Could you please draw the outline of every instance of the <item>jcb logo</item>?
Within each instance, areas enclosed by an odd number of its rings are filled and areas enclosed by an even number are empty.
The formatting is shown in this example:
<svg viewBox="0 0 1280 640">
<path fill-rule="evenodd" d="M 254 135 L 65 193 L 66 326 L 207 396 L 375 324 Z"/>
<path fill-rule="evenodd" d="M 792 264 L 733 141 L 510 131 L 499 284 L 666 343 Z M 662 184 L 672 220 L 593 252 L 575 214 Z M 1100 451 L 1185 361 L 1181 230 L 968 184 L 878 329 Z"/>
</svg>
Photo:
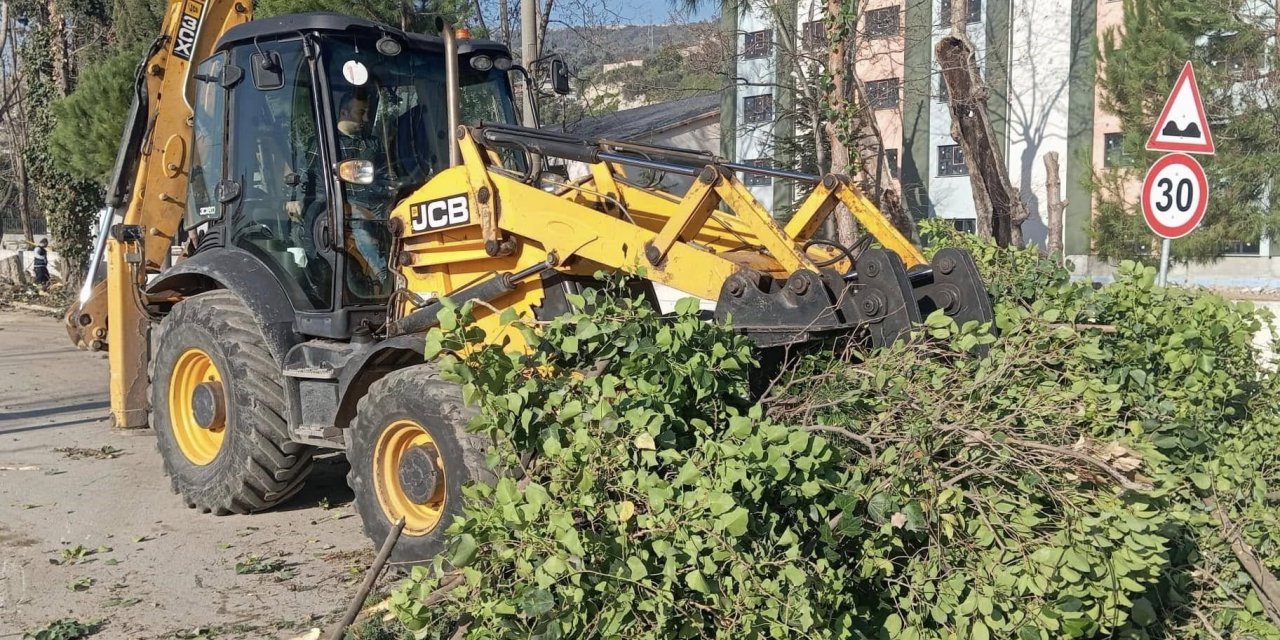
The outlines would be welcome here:
<svg viewBox="0 0 1280 640">
<path fill-rule="evenodd" d="M 204 9 L 205 3 L 199 0 L 188 0 L 184 4 L 183 11 L 172 51 L 173 55 L 189 62 L 194 54 L 194 49 L 198 36 Z"/>
<path fill-rule="evenodd" d="M 412 205 L 412 231 L 419 232 L 429 230 L 435 230 L 467 224 L 470 220 L 468 201 L 464 194 L 423 203 Z"/>
</svg>

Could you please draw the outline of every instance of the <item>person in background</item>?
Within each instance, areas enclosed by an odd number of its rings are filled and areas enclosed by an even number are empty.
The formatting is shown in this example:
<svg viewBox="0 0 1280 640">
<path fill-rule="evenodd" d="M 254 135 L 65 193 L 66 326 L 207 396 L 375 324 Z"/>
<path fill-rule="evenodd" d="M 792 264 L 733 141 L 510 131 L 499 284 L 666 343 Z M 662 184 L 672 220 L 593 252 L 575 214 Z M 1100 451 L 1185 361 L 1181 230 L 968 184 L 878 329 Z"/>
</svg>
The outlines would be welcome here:
<svg viewBox="0 0 1280 640">
<path fill-rule="evenodd" d="M 50 277 L 48 267 L 48 253 L 47 248 L 49 244 L 47 238 L 42 238 L 35 246 L 34 252 L 35 256 L 33 263 L 33 271 L 36 284 L 43 290 L 48 288 L 50 281 Z"/>
</svg>

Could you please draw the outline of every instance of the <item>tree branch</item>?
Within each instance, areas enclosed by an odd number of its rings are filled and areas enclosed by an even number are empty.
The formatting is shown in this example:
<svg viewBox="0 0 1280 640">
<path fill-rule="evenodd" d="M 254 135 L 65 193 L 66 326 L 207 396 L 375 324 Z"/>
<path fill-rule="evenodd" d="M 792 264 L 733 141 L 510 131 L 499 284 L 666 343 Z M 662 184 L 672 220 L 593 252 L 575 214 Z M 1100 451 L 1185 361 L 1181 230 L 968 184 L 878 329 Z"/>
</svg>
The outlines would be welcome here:
<svg viewBox="0 0 1280 640">
<path fill-rule="evenodd" d="M 1240 534 L 1238 529 L 1225 511 L 1217 503 L 1214 497 L 1207 497 L 1202 501 L 1215 515 L 1219 521 L 1224 539 L 1229 542 L 1233 553 L 1244 570 L 1249 576 L 1255 592 L 1261 601 L 1264 609 L 1273 624 L 1280 626 L 1280 583 L 1256 554 Z"/>
</svg>

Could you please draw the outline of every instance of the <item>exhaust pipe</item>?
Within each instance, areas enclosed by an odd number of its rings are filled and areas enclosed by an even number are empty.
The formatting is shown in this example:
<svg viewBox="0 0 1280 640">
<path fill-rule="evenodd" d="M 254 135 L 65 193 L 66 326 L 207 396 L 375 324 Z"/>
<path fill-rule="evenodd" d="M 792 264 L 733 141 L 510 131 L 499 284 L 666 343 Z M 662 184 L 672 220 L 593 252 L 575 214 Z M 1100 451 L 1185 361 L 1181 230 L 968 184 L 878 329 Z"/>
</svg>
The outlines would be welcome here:
<svg viewBox="0 0 1280 640">
<path fill-rule="evenodd" d="M 436 26 L 442 36 L 444 43 L 447 114 L 447 121 L 449 132 L 449 167 L 460 165 L 460 152 L 457 140 L 460 121 L 459 78 L 458 51 L 456 35 L 453 26 L 440 16 L 436 20 Z"/>
</svg>

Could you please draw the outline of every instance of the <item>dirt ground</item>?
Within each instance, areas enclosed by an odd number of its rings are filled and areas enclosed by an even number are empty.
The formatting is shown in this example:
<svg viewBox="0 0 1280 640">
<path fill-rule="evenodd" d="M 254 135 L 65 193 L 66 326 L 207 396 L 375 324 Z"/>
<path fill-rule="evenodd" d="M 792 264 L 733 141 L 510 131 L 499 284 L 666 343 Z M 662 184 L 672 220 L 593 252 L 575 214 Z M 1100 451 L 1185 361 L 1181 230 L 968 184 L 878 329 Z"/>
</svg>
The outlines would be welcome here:
<svg viewBox="0 0 1280 640">
<path fill-rule="evenodd" d="M 100 622 L 93 639 L 251 638 L 291 638 L 313 627 L 327 628 L 351 598 L 374 553 L 349 505 L 351 494 L 345 483 L 346 463 L 337 455 L 319 460 L 305 490 L 270 513 L 220 517 L 190 511 L 172 494 L 150 430 L 123 431 L 111 429 L 108 420 L 108 373 L 105 355 L 82 352 L 72 347 L 57 320 L 27 312 L 0 311 L 0 639 L 9 640 L 61 618 Z M 237 573 L 256 568 L 264 573 Z"/>
</svg>

